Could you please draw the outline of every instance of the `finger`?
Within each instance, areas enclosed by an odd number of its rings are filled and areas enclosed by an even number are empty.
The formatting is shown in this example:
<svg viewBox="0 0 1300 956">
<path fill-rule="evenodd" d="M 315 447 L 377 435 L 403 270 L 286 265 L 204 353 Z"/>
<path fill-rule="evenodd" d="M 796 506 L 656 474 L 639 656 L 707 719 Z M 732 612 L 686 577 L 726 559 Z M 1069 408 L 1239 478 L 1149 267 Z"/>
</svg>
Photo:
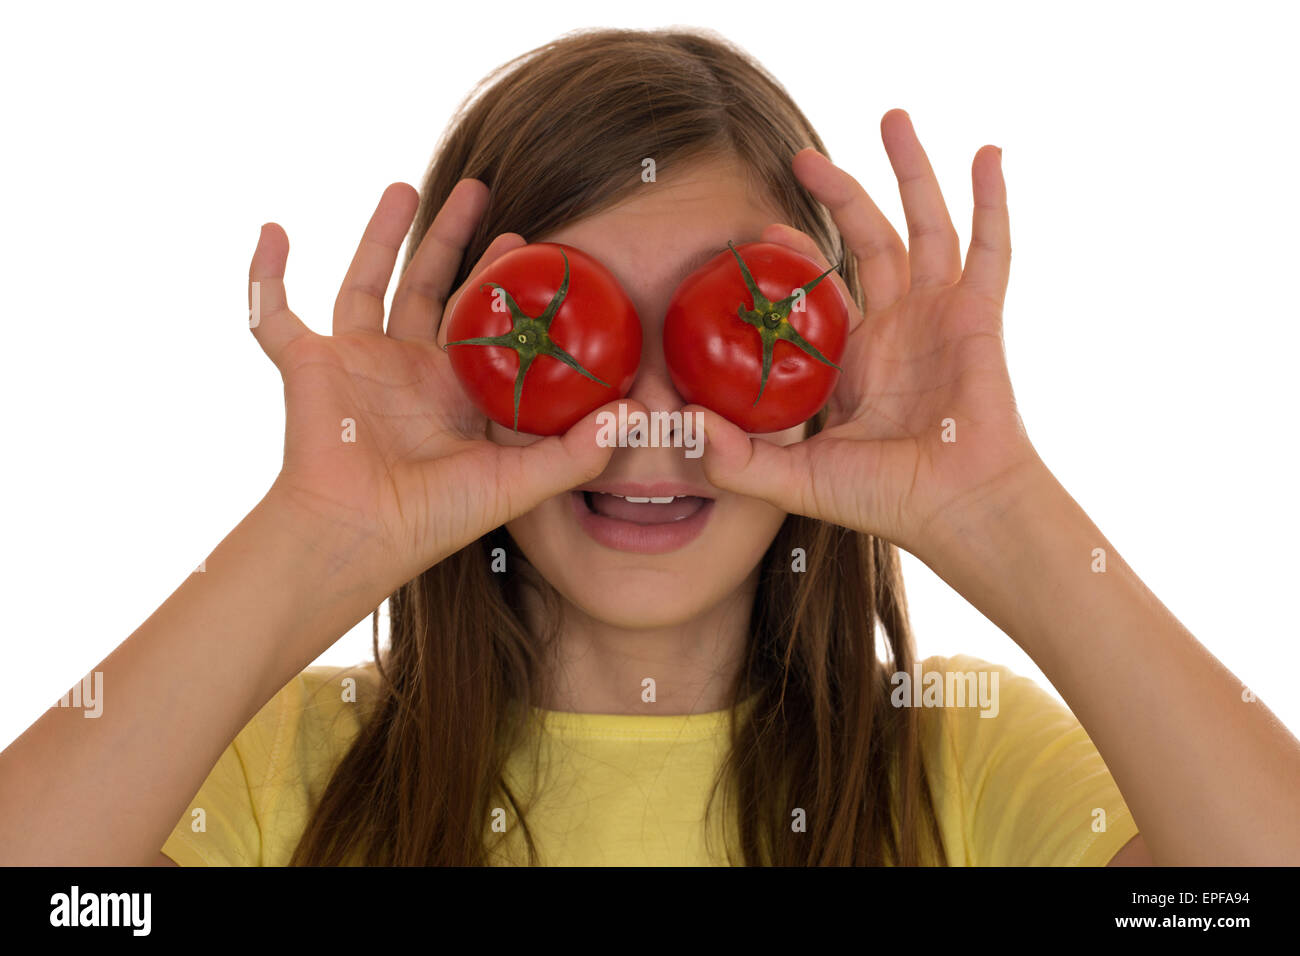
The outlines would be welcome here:
<svg viewBox="0 0 1300 956">
<path fill-rule="evenodd" d="M 938 182 L 927 156 L 918 139 L 908 114 L 899 108 L 886 113 L 881 124 L 882 138 L 898 181 L 909 234 L 910 285 L 914 288 L 955 283 L 962 276 L 959 238 L 949 216 Z"/>
<path fill-rule="evenodd" d="M 705 448 L 702 462 L 707 480 L 721 489 L 765 501 L 788 512 L 807 513 L 808 502 L 804 499 L 808 483 L 798 478 L 807 471 L 806 459 L 807 449 L 805 443 L 783 446 L 752 436 L 714 411 L 699 405 L 688 405 L 682 409 L 684 418 L 695 411 L 701 413 L 705 432 Z"/>
<path fill-rule="evenodd" d="M 502 256 L 516 248 L 528 245 L 523 237 L 516 233 L 505 233 L 496 237 L 488 247 L 473 268 L 465 281 L 448 300 L 437 323 L 436 332 L 436 341 L 439 346 L 446 346 L 448 323 L 442 320 L 451 315 L 460 296 L 477 288 L 478 278 L 485 269 Z"/>
<path fill-rule="evenodd" d="M 489 191 L 486 185 L 476 179 L 462 179 L 453 188 L 424 235 L 410 264 L 402 276 L 394 296 L 389 316 L 387 335 L 400 340 L 433 342 L 443 307 L 469 242 L 487 205 Z"/>
<path fill-rule="evenodd" d="M 360 331 L 383 332 L 384 301 L 397 256 L 419 203 L 418 192 L 407 183 L 397 182 L 387 187 L 368 223 L 335 302 L 333 317 L 333 333 L 337 335 Z"/>
<path fill-rule="evenodd" d="M 504 521 L 524 513 L 546 500 L 573 489 L 599 476 L 606 468 L 614 450 L 613 442 L 601 442 L 607 432 L 604 415 L 617 413 L 617 404 L 623 399 L 610 402 L 586 416 L 562 435 L 542 437 L 525 446 L 500 446 L 501 473 L 514 476 L 515 487 L 521 490 L 511 497 L 510 514 Z"/>
<path fill-rule="evenodd" d="M 1001 150 L 995 147 L 978 152 L 972 167 L 974 202 L 972 233 L 961 285 L 1003 304 L 1009 281 L 1011 246 L 1006 187 L 1001 162 Z"/>
<path fill-rule="evenodd" d="M 287 235 L 277 223 L 263 224 L 249 270 L 249 327 L 258 343 L 273 363 L 280 367 L 284 349 L 297 338 L 311 334 L 302 321 L 288 308 L 284 283 L 284 277 L 289 245 Z"/>
<path fill-rule="evenodd" d="M 827 207 L 846 244 L 847 251 L 855 257 L 864 294 L 867 317 L 891 305 L 907 293 L 908 285 L 908 254 L 902 240 L 859 183 L 818 151 L 810 147 L 796 153 L 792 163 L 795 174 L 816 199 Z"/>
</svg>

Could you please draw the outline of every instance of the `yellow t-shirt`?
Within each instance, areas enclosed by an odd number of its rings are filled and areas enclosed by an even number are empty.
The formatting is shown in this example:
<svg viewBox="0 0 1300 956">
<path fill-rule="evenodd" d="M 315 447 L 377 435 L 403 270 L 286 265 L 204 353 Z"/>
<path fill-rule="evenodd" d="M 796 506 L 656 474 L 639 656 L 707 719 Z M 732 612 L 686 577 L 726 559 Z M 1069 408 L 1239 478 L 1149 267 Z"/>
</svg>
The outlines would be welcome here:
<svg viewBox="0 0 1300 956">
<path fill-rule="evenodd" d="M 950 865 L 1104 865 L 1139 831 L 1098 751 L 1072 713 L 1031 680 L 969 655 L 924 660 L 922 672 L 986 674 L 986 688 L 996 688 L 996 714 L 972 695 L 962 707 L 925 705 L 944 698 L 902 688 L 895 693 L 923 710 L 923 752 L 943 842 Z M 719 833 L 704 833 L 705 806 L 727 741 L 727 712 L 675 716 L 593 715 L 549 711 L 540 749 L 522 747 L 506 771 L 513 784 L 532 779 L 533 760 L 543 771 L 540 791 L 525 816 L 546 865 L 725 865 Z M 265 705 L 223 753 L 161 850 L 180 865 L 285 866 L 330 775 L 359 729 L 364 707 L 375 698 L 376 677 L 372 663 L 352 668 L 318 666 L 306 668 Z M 502 863 L 521 861 L 510 848 L 523 846 L 507 834 Z"/>
</svg>

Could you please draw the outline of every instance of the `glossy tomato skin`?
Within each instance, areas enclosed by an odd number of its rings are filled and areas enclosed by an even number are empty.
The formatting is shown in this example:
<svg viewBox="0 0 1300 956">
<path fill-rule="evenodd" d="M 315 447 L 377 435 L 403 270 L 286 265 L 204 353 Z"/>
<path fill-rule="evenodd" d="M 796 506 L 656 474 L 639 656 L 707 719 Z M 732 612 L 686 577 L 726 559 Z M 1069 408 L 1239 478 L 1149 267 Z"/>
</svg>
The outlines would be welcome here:
<svg viewBox="0 0 1300 956">
<path fill-rule="evenodd" d="M 536 435 L 562 434 L 597 407 L 626 395 L 637 373 L 642 347 L 642 326 L 632 302 L 610 271 L 593 257 L 572 246 L 556 243 L 534 243 L 515 249 L 493 262 L 455 302 L 448 318 L 447 341 L 502 335 L 513 328 L 511 313 L 492 309 L 499 295 L 489 282 L 501 284 L 527 316 L 541 317 L 564 279 L 564 262 L 560 250 L 568 257 L 570 273 L 568 290 L 548 330 L 552 340 L 610 388 L 594 382 L 555 358 L 539 354 L 525 373 L 519 410 L 518 431 Z M 514 392 L 520 357 L 513 349 L 490 345 L 449 345 L 447 350 L 456 376 L 473 402 L 488 418 L 509 429 L 514 427 Z"/>
<path fill-rule="evenodd" d="M 667 308 L 663 337 L 667 365 L 676 390 L 689 403 L 704 405 L 750 433 L 777 432 L 805 422 L 825 406 L 840 373 L 785 340 L 775 342 L 768 381 L 757 404 L 762 368 L 762 344 L 758 330 L 737 316 L 738 307 L 752 308 L 753 300 L 734 255 L 729 248 L 691 274 L 675 291 Z M 832 363 L 839 364 L 845 350 L 849 317 L 845 302 L 828 275 L 805 296 L 805 312 L 791 311 L 788 322 Z M 756 242 L 735 246 L 762 293 L 775 303 L 818 277 L 824 271 L 810 258 L 776 243 Z"/>
</svg>

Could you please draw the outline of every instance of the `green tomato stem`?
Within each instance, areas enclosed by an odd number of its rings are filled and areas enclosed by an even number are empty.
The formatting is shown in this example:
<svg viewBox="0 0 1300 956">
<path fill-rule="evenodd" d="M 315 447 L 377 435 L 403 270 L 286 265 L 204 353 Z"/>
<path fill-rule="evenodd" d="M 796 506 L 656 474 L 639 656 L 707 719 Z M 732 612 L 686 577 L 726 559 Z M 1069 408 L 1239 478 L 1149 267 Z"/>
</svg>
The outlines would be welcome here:
<svg viewBox="0 0 1300 956">
<path fill-rule="evenodd" d="M 752 300 L 751 308 L 746 309 L 743 303 L 738 306 L 737 313 L 739 318 L 757 329 L 763 348 L 759 395 L 753 404 L 757 405 L 762 397 L 771 368 L 774 345 L 779 340 L 791 343 L 813 358 L 841 372 L 840 367 L 829 360 L 799 333 L 789 320 L 794 302 L 799 298 L 800 292 L 805 296 L 839 265 L 833 266 L 811 281 L 777 302 L 771 302 L 762 293 L 744 261 L 732 243 L 728 241 L 727 245 L 736 259 Z"/>
</svg>

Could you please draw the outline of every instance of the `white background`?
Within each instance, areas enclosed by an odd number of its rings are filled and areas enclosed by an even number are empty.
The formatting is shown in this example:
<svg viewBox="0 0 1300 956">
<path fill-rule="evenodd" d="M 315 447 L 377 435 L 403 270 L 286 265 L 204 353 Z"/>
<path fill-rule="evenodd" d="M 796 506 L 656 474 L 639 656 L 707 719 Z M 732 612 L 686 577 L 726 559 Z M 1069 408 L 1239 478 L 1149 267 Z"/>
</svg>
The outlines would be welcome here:
<svg viewBox="0 0 1300 956">
<path fill-rule="evenodd" d="M 316 330 L 328 333 L 334 297 L 364 225 L 390 181 L 419 182 L 440 132 L 472 84 L 503 61 L 578 27 L 694 25 L 717 29 L 768 64 L 820 131 L 833 158 L 855 175 L 905 237 L 905 222 L 878 125 L 890 108 L 907 108 L 940 179 L 965 251 L 970 232 L 971 158 L 987 142 L 1003 147 L 1015 252 L 1004 327 L 1013 384 L 1030 435 L 1048 465 L 1163 602 L 1293 729 L 1300 729 L 1296 611 L 1295 366 L 1300 347 L 1295 26 L 1290 5 L 893 3 L 719 4 L 683 3 L 306 4 L 224 3 L 216 6 L 49 4 L 7 8 L 0 68 L 3 108 L 4 375 L 4 679 L 0 705 L 0 746 L 5 746 L 147 618 L 262 496 L 280 467 L 283 418 L 281 381 L 247 329 L 246 271 L 262 222 L 278 221 L 291 238 L 287 280 L 291 305 Z M 905 558 L 910 607 L 922 654 L 970 653 L 1044 680 L 1032 660 L 910 555 Z M 321 659 L 345 664 L 369 655 L 369 618 Z"/>
</svg>

